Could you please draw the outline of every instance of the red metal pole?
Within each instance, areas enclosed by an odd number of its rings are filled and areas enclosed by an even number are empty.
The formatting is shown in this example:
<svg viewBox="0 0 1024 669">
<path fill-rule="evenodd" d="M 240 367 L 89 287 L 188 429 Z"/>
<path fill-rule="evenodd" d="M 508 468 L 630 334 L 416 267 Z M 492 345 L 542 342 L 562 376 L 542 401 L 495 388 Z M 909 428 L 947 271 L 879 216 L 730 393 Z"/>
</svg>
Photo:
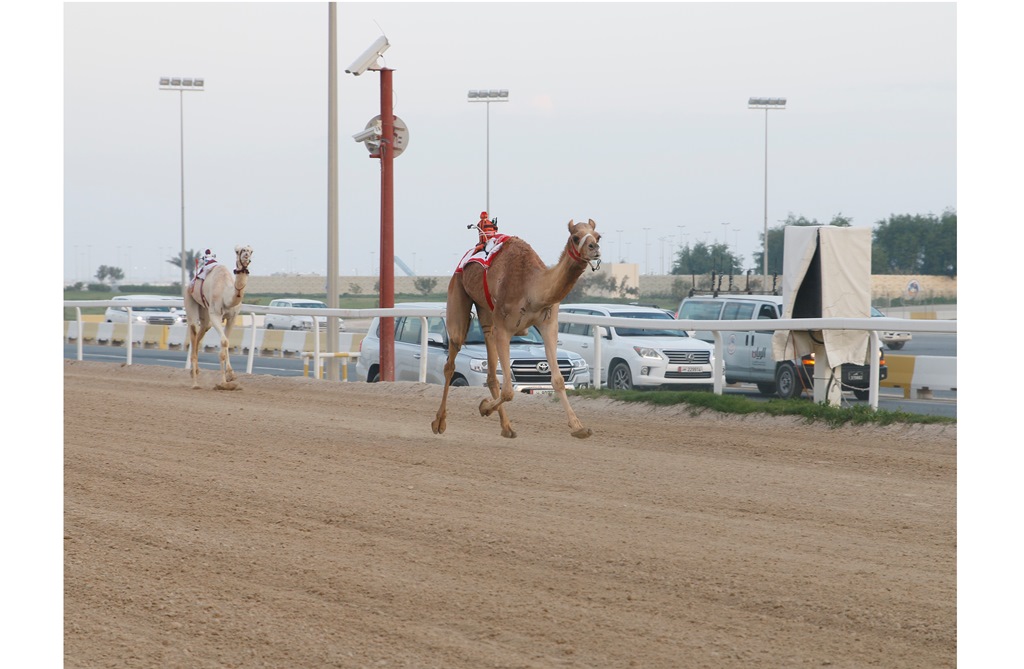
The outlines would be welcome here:
<svg viewBox="0 0 1024 669">
<path fill-rule="evenodd" d="M 382 133 L 380 150 L 381 172 L 381 215 L 380 264 L 380 308 L 394 308 L 394 251 L 393 234 L 394 212 L 393 206 L 394 196 L 393 164 L 394 156 L 394 125 L 392 82 L 392 70 L 383 67 L 380 72 L 381 80 L 381 109 Z M 394 317 L 387 317 L 380 320 L 380 381 L 393 382 L 395 369 L 394 360 Z"/>
</svg>

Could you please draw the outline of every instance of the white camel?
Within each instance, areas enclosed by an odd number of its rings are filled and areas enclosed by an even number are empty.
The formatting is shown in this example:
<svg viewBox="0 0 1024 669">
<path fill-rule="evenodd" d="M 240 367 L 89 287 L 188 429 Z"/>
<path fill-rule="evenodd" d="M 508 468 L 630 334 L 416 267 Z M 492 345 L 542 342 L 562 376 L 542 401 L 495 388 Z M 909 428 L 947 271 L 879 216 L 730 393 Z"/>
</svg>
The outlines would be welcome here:
<svg viewBox="0 0 1024 669">
<path fill-rule="evenodd" d="M 184 302 L 187 319 L 190 350 L 190 373 L 194 388 L 199 388 L 198 350 L 205 335 L 212 326 L 220 336 L 220 363 L 222 380 L 215 388 L 225 390 L 233 390 L 239 388 L 230 362 L 229 353 L 229 338 L 242 304 L 244 292 L 248 279 L 252 248 L 247 246 L 235 246 L 236 260 L 233 279 L 228 266 L 213 263 L 202 276 L 197 276 L 185 291 Z"/>
</svg>

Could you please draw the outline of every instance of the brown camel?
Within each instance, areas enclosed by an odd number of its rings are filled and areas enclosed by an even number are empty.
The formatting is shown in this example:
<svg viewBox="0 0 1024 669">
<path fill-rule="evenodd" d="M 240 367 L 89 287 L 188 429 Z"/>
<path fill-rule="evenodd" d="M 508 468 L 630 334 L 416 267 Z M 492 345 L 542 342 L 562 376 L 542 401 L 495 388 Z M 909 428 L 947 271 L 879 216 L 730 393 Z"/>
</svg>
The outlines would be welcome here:
<svg viewBox="0 0 1024 669">
<path fill-rule="evenodd" d="M 205 334 L 213 327 L 220 336 L 220 361 L 222 380 L 216 389 L 233 390 L 238 388 L 229 357 L 229 338 L 236 319 L 240 311 L 249 272 L 248 268 L 253 250 L 250 246 L 235 246 L 236 264 L 233 278 L 228 266 L 213 263 L 203 277 L 197 276 L 185 292 L 184 301 L 187 319 L 190 350 L 190 373 L 194 388 L 199 388 L 198 352 Z"/>
<path fill-rule="evenodd" d="M 470 323 L 471 311 L 474 304 L 485 336 L 488 359 L 487 384 L 493 398 L 480 401 L 480 415 L 487 416 L 498 410 L 502 436 L 512 439 L 516 436 L 503 404 L 512 401 L 514 393 L 511 378 L 509 348 L 512 336 L 535 324 L 543 337 L 546 356 L 551 370 L 552 384 L 567 414 L 572 436 L 579 438 L 589 437 L 593 432 L 581 423 L 568 402 L 563 375 L 559 370 L 556 357 L 558 304 L 565 298 L 588 265 L 595 271 L 600 265 L 600 236 L 593 221 L 574 224 L 571 219 L 568 224 L 569 238 L 556 264 L 549 269 L 529 244 L 518 237 L 508 237 L 487 268 L 477 262 L 469 262 L 451 278 L 448 288 L 446 317 L 449 342 L 444 388 L 440 407 L 431 425 L 435 434 L 444 433 L 446 426 L 446 405 L 457 353 L 464 344 Z M 500 390 L 496 375 L 496 367 L 499 362 L 504 373 Z"/>
</svg>

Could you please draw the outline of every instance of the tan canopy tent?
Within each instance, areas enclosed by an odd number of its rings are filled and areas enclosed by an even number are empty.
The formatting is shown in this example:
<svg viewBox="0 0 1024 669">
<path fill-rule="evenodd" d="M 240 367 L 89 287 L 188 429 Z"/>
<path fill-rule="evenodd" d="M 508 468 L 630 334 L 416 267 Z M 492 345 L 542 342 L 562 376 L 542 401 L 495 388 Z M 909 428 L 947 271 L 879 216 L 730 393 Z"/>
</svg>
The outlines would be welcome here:
<svg viewBox="0 0 1024 669">
<path fill-rule="evenodd" d="M 787 226 L 784 230 L 783 295 L 783 318 L 870 318 L 871 278 L 871 233 L 870 229 L 829 226 Z M 869 333 L 865 331 L 843 330 L 776 331 L 773 337 L 773 353 L 776 360 L 791 360 L 824 348 L 830 368 L 843 364 L 868 364 Z"/>
</svg>

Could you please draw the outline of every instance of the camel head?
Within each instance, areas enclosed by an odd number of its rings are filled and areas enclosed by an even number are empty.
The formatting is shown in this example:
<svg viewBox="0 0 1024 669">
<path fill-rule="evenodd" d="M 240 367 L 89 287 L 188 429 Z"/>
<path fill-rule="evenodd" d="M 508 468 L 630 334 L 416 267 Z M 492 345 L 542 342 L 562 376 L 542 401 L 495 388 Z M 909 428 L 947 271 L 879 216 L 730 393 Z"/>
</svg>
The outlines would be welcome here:
<svg viewBox="0 0 1024 669">
<path fill-rule="evenodd" d="M 248 267 L 250 263 L 253 250 L 251 246 L 245 245 L 247 246 L 235 246 L 236 258 L 236 268 L 234 271 L 235 274 L 248 274 L 249 272 Z"/>
<path fill-rule="evenodd" d="M 591 219 L 586 223 L 578 223 L 574 224 L 573 220 L 569 220 L 568 227 L 570 238 L 567 243 L 567 253 L 572 260 L 589 265 L 593 272 L 600 268 L 601 256 L 599 244 L 601 236 L 596 230 L 596 223 Z"/>
</svg>

